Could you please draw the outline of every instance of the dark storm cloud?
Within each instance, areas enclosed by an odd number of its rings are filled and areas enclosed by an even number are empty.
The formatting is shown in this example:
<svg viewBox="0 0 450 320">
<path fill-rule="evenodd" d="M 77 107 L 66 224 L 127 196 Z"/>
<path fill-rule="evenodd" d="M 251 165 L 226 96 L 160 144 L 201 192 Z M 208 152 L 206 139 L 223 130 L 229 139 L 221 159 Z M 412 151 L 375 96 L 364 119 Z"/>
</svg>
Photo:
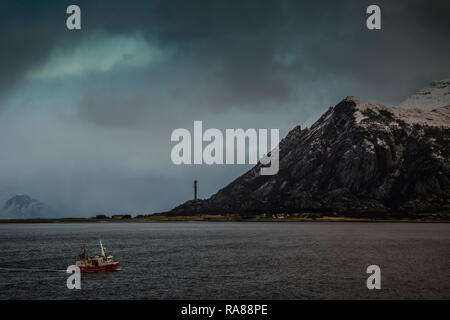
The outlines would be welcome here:
<svg viewBox="0 0 450 320">
<path fill-rule="evenodd" d="M 445 52 L 449 52 L 450 46 L 445 36 L 450 33 L 450 25 L 446 15 L 449 11 L 449 5 L 444 2 L 411 1 L 400 3 L 381 1 L 383 30 L 379 31 L 370 31 L 365 28 L 366 10 L 368 4 L 360 1 L 307 3 L 296 1 L 193 1 L 164 1 L 149 3 L 137 12 L 130 8 L 121 14 L 121 3 L 113 2 L 104 19 L 87 21 L 94 28 L 104 28 L 118 32 L 126 30 L 144 30 L 147 37 L 161 46 L 175 47 L 177 51 L 172 60 L 167 62 L 166 90 L 168 94 L 167 104 L 178 107 L 177 96 L 193 110 L 201 110 L 206 107 L 216 111 L 226 109 L 232 106 L 242 109 L 264 110 L 267 105 L 274 104 L 287 111 L 298 103 L 301 96 L 308 100 L 320 100 L 320 86 L 326 87 L 329 92 L 339 92 L 341 97 L 348 95 L 357 95 L 387 103 L 395 103 L 431 80 L 446 77 L 450 72 L 450 64 Z M 192 67 L 190 71 L 182 67 L 175 69 L 172 64 L 181 62 Z M 137 113 L 145 111 L 140 105 L 136 109 Z M 154 81 L 153 74 L 149 74 L 148 82 Z M 98 107 L 96 115 L 100 115 L 102 107 Z M 112 119 L 113 123 L 121 120 Z"/>
<path fill-rule="evenodd" d="M 446 1 L 407 1 L 400 3 L 389 1 L 377 1 L 382 9 L 382 31 L 368 31 L 365 27 L 365 10 L 369 3 L 362 1 L 323 1 L 314 3 L 297 1 L 97 1 L 75 1 L 82 9 L 82 32 L 70 32 L 65 29 L 65 7 L 74 1 L 40 2 L 15 1 L 1 6 L 1 62 L 0 91 L 18 82 L 31 67 L 39 65 L 54 47 L 75 48 L 82 37 L 97 30 L 104 30 L 112 34 L 125 34 L 140 31 L 156 46 L 177 48 L 176 61 L 167 61 L 167 70 L 172 76 L 168 82 L 184 76 L 186 91 L 203 91 L 205 96 L 194 102 L 212 103 L 216 109 L 232 106 L 258 108 L 261 102 L 285 103 L 295 98 L 294 91 L 300 87 L 310 87 L 319 79 L 326 77 L 348 78 L 356 82 L 361 81 L 361 90 L 370 94 L 370 88 L 377 88 L 376 92 L 393 101 L 432 79 L 446 76 L 450 70 L 448 55 L 450 45 L 446 38 L 450 34 L 449 5 Z M 191 64 L 200 75 L 209 70 L 207 84 L 195 78 L 195 74 L 179 73 L 170 67 L 172 62 Z M 401 93 L 393 91 L 392 83 L 401 83 Z M 348 92 L 357 96 L 359 92 Z"/>
<path fill-rule="evenodd" d="M 64 29 L 65 23 L 65 6 L 63 1 L 38 1 L 40 2 L 19 0 L 17 1 L 2 1 L 0 4 L 0 99 L 2 94 L 8 94 L 8 90 L 12 88 L 23 80 L 24 74 L 32 67 L 42 62 L 67 31 Z"/>
</svg>

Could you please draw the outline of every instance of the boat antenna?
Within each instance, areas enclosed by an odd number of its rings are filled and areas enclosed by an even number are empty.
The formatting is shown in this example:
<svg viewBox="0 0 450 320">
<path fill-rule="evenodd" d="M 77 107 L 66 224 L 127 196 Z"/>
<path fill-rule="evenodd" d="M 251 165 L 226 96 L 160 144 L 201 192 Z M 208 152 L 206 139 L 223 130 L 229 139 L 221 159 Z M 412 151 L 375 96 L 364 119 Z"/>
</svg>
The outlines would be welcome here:
<svg viewBox="0 0 450 320">
<path fill-rule="evenodd" d="M 82 244 L 82 250 L 78 256 L 80 258 L 84 260 L 88 258 L 88 254 L 87 253 L 85 241 L 83 241 Z"/>
</svg>

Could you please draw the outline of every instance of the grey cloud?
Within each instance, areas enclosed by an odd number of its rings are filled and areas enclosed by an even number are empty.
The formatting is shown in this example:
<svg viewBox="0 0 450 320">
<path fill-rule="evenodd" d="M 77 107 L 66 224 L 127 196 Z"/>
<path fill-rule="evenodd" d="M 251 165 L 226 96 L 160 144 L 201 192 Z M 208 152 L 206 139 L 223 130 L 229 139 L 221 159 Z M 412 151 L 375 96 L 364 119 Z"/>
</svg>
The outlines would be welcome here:
<svg viewBox="0 0 450 320">
<path fill-rule="evenodd" d="M 423 82 L 444 76 L 450 68 L 444 53 L 450 49 L 446 36 L 450 31 L 450 24 L 447 19 L 450 8 L 446 1 L 407 1 L 403 2 L 379 1 L 382 11 L 383 29 L 378 33 L 365 30 L 365 9 L 368 4 L 360 1 L 339 2 L 326 1 L 315 4 L 288 0 L 284 1 L 158 1 L 136 2 L 110 1 L 106 4 L 100 1 L 79 1 L 83 17 L 83 30 L 78 33 L 64 30 L 64 3 L 42 2 L 31 4 L 7 4 L 2 16 L 3 49 L 0 58 L 4 72 L 0 79 L 0 86 L 7 87 L 18 81 L 27 69 L 42 62 L 43 58 L 56 46 L 76 47 L 81 38 L 99 30 L 105 30 L 111 34 L 132 34 L 137 31 L 144 33 L 149 41 L 161 47 L 176 47 L 179 54 L 173 57 L 172 64 L 181 61 L 204 73 L 204 68 L 210 68 L 206 86 L 192 74 L 178 74 L 168 63 L 167 71 L 175 78 L 181 76 L 186 85 L 193 90 L 203 90 L 206 102 L 210 91 L 216 108 L 226 108 L 232 106 L 260 108 L 259 102 L 273 101 L 283 103 L 295 97 L 293 93 L 296 88 L 329 74 L 338 77 L 357 79 L 364 82 L 361 87 L 380 86 L 387 91 L 392 87 L 386 84 L 385 78 L 406 84 L 403 94 L 412 90 L 419 84 L 417 78 L 425 78 Z M 277 61 L 276 54 L 293 55 L 292 64 L 287 66 Z M 390 100 L 402 99 L 393 92 L 387 92 Z M 430 68 L 410 68 L 417 63 L 430 65 Z"/>
</svg>

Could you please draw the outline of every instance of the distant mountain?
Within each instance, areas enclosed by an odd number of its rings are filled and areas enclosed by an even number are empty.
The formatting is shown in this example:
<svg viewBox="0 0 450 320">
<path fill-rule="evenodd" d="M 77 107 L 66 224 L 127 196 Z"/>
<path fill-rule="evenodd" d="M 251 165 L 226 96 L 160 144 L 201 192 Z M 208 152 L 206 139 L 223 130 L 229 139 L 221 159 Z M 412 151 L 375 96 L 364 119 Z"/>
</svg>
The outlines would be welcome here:
<svg viewBox="0 0 450 320">
<path fill-rule="evenodd" d="M 448 87 L 448 82 L 436 82 L 429 94 L 424 92 L 424 100 L 416 94 L 406 100 L 410 108 L 414 104 L 418 109 L 391 108 L 355 97 L 348 97 L 327 111 L 309 128 L 295 127 L 280 143 L 280 169 L 278 175 L 268 176 L 260 175 L 261 163 L 206 200 L 191 200 L 166 213 L 170 215 L 188 215 L 204 213 L 235 213 L 240 214 L 324 212 L 339 215 L 386 215 L 440 212 L 450 213 L 450 108 L 442 97 L 442 87 Z"/>
<path fill-rule="evenodd" d="M 398 107 L 405 108 L 416 108 L 430 110 L 440 107 L 450 105 L 450 79 L 445 79 L 443 80 L 431 82 L 429 86 L 422 89 L 417 92 L 409 97 L 401 103 Z"/>
<path fill-rule="evenodd" d="M 50 215 L 51 209 L 46 205 L 38 200 L 34 199 L 27 195 L 16 195 L 7 200 L 2 209 L 0 209 L 0 218 L 7 219 L 37 218 L 46 217 Z"/>
</svg>

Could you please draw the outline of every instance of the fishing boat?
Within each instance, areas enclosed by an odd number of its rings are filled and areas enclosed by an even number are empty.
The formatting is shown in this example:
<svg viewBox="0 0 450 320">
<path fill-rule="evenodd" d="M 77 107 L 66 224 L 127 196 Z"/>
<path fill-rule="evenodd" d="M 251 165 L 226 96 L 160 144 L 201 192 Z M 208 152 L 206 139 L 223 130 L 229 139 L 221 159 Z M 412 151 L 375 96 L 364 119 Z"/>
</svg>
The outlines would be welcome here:
<svg viewBox="0 0 450 320">
<path fill-rule="evenodd" d="M 105 254 L 105 249 L 101 241 L 99 241 L 100 247 L 100 254 L 93 257 L 89 257 L 86 248 L 85 244 L 83 244 L 82 250 L 77 257 L 81 260 L 76 261 L 76 266 L 80 268 L 80 270 L 86 272 L 109 271 L 117 270 L 119 263 L 118 261 L 114 261 L 113 256 L 109 254 Z"/>
</svg>

